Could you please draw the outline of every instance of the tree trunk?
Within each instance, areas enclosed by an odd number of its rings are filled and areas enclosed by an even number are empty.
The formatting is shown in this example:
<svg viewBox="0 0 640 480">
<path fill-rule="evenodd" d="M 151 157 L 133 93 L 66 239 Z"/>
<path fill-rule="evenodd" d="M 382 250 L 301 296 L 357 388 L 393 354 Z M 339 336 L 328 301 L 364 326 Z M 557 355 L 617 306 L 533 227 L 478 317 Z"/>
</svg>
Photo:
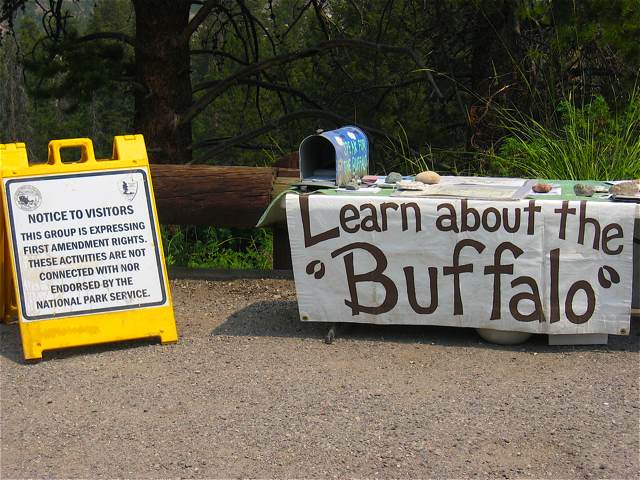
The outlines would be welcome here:
<svg viewBox="0 0 640 480">
<path fill-rule="evenodd" d="M 133 0 L 136 16 L 136 39 L 135 46 L 136 66 L 135 129 L 144 135 L 152 163 L 185 163 L 191 160 L 191 153 L 188 148 L 192 140 L 191 122 L 185 122 L 178 126 L 178 115 L 190 106 L 192 99 L 190 68 L 189 41 L 182 38 L 189 21 L 191 0 Z"/>
</svg>

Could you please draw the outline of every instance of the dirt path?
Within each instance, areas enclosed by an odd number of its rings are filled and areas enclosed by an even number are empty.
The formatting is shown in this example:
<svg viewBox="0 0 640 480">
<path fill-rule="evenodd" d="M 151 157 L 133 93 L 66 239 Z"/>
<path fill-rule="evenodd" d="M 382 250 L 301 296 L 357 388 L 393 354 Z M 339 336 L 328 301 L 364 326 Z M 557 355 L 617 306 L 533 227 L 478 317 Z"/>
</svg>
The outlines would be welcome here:
<svg viewBox="0 0 640 480">
<path fill-rule="evenodd" d="M 17 326 L 0 326 L 1 410 L 1 443 L 0 474 L 2 478 L 82 477 L 189 478 L 267 477 L 628 478 L 640 477 L 639 451 L 640 372 L 637 324 L 629 337 L 613 337 L 608 347 L 548 347 L 544 336 L 520 347 L 499 347 L 481 342 L 473 330 L 436 327 L 391 327 L 355 326 L 328 346 L 322 342 L 327 326 L 299 323 L 292 280 L 172 281 L 180 339 L 178 345 L 162 346 L 150 342 L 102 346 L 45 353 L 45 361 L 30 366 L 22 363 Z"/>
</svg>

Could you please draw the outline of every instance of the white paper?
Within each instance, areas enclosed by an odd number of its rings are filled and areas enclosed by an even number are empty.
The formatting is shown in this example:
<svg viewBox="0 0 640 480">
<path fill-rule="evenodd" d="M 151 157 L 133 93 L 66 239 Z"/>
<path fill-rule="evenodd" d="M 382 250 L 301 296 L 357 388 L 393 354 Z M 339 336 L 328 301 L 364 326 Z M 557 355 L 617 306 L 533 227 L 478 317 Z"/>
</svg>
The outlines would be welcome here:
<svg viewBox="0 0 640 480">
<path fill-rule="evenodd" d="M 635 181 L 632 179 L 626 179 L 628 180 L 624 180 L 606 181 L 605 183 L 613 185 L 616 185 L 622 183 L 631 182 Z"/>
<path fill-rule="evenodd" d="M 377 193 L 381 191 L 381 188 L 373 186 L 371 187 L 361 187 L 357 190 L 353 190 L 345 188 L 337 188 L 336 190 L 338 191 L 351 193 L 356 194 L 366 194 Z"/>
<path fill-rule="evenodd" d="M 522 187 L 527 181 L 526 179 L 505 177 L 482 177 L 460 176 L 441 176 L 440 184 L 468 185 L 481 185 L 492 186 L 515 187 Z"/>
<path fill-rule="evenodd" d="M 551 190 L 548 192 L 536 192 L 532 191 L 527 195 L 530 196 L 559 196 L 563 193 L 560 186 L 552 186 Z"/>
</svg>

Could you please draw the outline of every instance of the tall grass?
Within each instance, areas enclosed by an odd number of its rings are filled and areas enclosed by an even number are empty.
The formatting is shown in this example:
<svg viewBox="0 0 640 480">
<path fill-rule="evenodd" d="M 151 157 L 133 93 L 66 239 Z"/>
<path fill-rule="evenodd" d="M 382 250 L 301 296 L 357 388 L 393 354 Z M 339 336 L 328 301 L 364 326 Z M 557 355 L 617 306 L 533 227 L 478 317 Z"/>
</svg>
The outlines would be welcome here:
<svg viewBox="0 0 640 480">
<path fill-rule="evenodd" d="M 391 135 L 387 136 L 386 142 L 382 143 L 382 148 L 385 152 L 387 157 L 394 160 L 387 163 L 386 168 L 382 165 L 376 165 L 375 173 L 387 172 L 395 170 L 405 175 L 411 175 L 430 170 L 452 175 L 482 175 L 487 173 L 484 164 L 486 159 L 475 152 L 466 151 L 462 148 L 445 149 L 435 148 L 428 144 L 420 150 L 416 150 L 410 143 L 406 130 L 401 122 L 397 122 L 396 128 Z"/>
<path fill-rule="evenodd" d="M 433 157 L 430 146 L 426 153 L 422 153 L 417 151 L 411 147 L 406 130 L 401 122 L 397 122 L 396 128 L 392 135 L 387 136 L 386 142 L 382 143 L 382 148 L 393 161 L 388 163 L 387 168 L 391 171 L 395 170 L 406 175 L 427 170 L 433 170 L 434 166 Z"/>
<path fill-rule="evenodd" d="M 507 136 L 497 154 L 492 155 L 494 162 L 507 174 L 536 178 L 548 178 L 582 180 L 610 180 L 630 178 L 640 178 L 640 93 L 635 89 L 622 109 L 613 111 L 602 97 L 596 97 L 587 104 L 576 106 L 570 98 L 561 102 L 551 125 L 546 125 L 515 110 L 500 109 L 497 113 L 501 125 L 507 132 Z"/>
</svg>

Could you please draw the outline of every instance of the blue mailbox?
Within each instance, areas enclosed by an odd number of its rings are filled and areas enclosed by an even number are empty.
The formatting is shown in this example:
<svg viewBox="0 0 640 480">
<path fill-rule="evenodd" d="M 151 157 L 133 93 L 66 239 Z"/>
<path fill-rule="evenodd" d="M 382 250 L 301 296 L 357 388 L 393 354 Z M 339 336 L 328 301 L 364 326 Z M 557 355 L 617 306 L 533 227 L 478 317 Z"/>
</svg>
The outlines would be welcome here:
<svg viewBox="0 0 640 480">
<path fill-rule="evenodd" d="M 369 162 L 369 151 L 368 140 L 365 133 L 357 127 L 351 126 L 346 126 L 340 129 L 319 133 L 305 138 L 301 143 L 299 149 L 300 173 L 302 182 L 317 182 L 334 184 L 338 186 L 345 186 L 352 180 L 360 178 L 368 174 Z"/>
</svg>

